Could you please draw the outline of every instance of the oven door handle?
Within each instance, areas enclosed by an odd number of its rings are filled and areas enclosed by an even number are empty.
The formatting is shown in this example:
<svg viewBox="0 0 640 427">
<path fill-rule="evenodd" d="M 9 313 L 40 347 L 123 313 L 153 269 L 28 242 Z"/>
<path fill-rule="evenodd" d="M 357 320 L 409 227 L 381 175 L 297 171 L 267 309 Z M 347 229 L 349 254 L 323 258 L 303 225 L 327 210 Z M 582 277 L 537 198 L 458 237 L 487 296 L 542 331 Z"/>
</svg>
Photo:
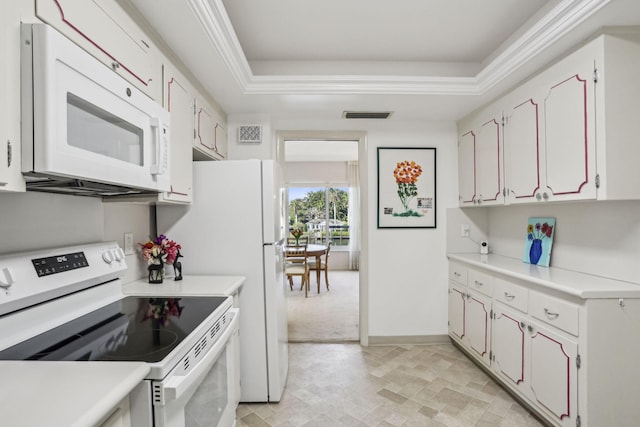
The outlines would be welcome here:
<svg viewBox="0 0 640 427">
<path fill-rule="evenodd" d="M 198 386 L 203 379 L 217 360 L 219 355 L 230 342 L 230 338 L 238 328 L 239 318 L 239 309 L 235 308 L 228 309 L 234 315 L 230 324 L 201 361 L 186 375 L 180 376 L 173 376 L 164 381 L 163 388 L 165 401 L 178 400 L 194 386 Z"/>
</svg>

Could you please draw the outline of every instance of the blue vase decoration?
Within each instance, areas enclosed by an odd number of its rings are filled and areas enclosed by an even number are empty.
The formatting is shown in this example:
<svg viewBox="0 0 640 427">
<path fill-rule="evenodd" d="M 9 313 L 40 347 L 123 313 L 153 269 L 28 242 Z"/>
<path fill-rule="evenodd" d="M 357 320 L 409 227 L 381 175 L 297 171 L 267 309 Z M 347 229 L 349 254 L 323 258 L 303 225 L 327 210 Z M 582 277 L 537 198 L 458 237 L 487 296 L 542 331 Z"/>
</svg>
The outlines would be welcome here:
<svg viewBox="0 0 640 427">
<path fill-rule="evenodd" d="M 537 264 L 541 257 L 542 253 L 542 240 L 540 239 L 534 239 L 531 241 L 531 245 L 529 253 L 530 263 L 535 265 L 536 264 Z"/>
</svg>

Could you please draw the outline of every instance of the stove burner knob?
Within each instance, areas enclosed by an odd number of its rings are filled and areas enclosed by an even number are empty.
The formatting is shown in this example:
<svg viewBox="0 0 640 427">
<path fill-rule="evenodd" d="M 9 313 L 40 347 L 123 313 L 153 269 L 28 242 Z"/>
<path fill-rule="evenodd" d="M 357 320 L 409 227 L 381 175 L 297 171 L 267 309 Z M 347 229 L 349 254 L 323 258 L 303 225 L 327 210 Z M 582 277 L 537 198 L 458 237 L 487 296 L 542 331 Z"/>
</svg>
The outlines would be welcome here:
<svg viewBox="0 0 640 427">
<path fill-rule="evenodd" d="M 12 269 L 9 267 L 5 267 L 1 269 L 0 270 L 0 288 L 7 289 L 9 289 L 15 282 L 15 277 L 14 277 Z"/>
<path fill-rule="evenodd" d="M 115 260 L 119 262 L 123 260 L 125 256 L 124 251 L 120 248 L 118 247 L 112 251 L 114 256 Z"/>
<path fill-rule="evenodd" d="M 110 251 L 103 252 L 102 257 L 102 258 L 107 264 L 111 264 L 113 261 L 114 260 L 112 255 Z"/>
</svg>

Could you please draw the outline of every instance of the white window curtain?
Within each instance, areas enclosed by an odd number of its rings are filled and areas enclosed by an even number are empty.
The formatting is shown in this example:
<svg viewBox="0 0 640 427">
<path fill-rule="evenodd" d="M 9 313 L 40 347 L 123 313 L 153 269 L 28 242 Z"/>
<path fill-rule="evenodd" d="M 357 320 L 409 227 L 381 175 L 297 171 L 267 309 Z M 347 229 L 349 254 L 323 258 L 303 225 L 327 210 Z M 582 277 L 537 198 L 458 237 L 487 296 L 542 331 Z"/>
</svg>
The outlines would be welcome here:
<svg viewBox="0 0 640 427">
<path fill-rule="evenodd" d="M 349 251 L 349 270 L 359 270 L 360 258 L 360 236 L 361 232 L 360 227 L 360 200 L 359 167 L 357 161 L 349 161 L 347 164 L 347 171 L 349 191 L 349 205 L 348 210 L 350 230 Z"/>
</svg>

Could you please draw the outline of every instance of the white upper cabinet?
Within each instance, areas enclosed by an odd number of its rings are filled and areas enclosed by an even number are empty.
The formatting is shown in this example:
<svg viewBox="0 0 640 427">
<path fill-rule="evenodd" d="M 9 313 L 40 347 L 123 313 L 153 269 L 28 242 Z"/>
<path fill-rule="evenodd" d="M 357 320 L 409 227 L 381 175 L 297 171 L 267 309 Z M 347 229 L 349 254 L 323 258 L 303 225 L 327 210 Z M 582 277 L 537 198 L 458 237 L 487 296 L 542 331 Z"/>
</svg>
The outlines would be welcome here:
<svg viewBox="0 0 640 427">
<path fill-rule="evenodd" d="M 171 123 L 170 131 L 171 143 L 171 191 L 160 194 L 158 201 L 191 203 L 192 199 L 193 176 L 192 171 L 192 147 L 194 136 L 194 90 L 186 78 L 168 63 L 164 65 L 164 107 L 169 111 Z"/>
<path fill-rule="evenodd" d="M 62 0 L 36 0 L 36 13 L 39 18 L 54 27 L 155 100 L 160 102 L 162 98 L 162 55 L 152 42 L 133 20 L 116 2 L 108 0 L 88 0 L 84 1 Z"/>
<path fill-rule="evenodd" d="M 194 160 L 222 160 L 226 158 L 227 152 L 227 145 L 226 124 L 221 114 L 208 102 L 203 98 L 197 95 L 196 100 L 196 137 L 194 141 Z"/>
<path fill-rule="evenodd" d="M 640 115 L 640 81 L 635 73 L 629 71 L 640 69 L 640 35 L 637 30 L 625 29 L 598 36 L 484 109 L 460 121 L 459 158 L 460 206 L 480 205 L 503 203 L 509 204 L 577 200 L 619 200 L 640 198 L 640 169 L 634 164 L 640 154 L 640 144 L 635 143 L 635 122 Z M 496 196 L 494 190 L 500 178 L 501 165 L 504 173 L 501 191 L 504 197 Z M 494 163 L 494 147 L 503 148 Z M 475 169 L 475 182 L 469 178 L 472 165 Z M 499 110 L 505 118 L 500 130 Z M 495 113 L 487 115 L 488 110 Z"/>
<path fill-rule="evenodd" d="M 0 6 L 0 57 L 4 60 L 0 61 L 0 192 L 11 191 L 25 191 L 25 183 L 21 173 L 20 140 L 20 26 L 21 7 L 24 7 L 24 2 L 1 1 Z"/>
<path fill-rule="evenodd" d="M 459 167 L 459 202 L 461 206 L 472 205 L 487 205 L 500 204 L 504 203 L 502 177 L 502 113 L 500 109 L 489 107 L 473 117 L 467 120 L 459 127 L 461 131 L 458 143 Z"/>
</svg>

